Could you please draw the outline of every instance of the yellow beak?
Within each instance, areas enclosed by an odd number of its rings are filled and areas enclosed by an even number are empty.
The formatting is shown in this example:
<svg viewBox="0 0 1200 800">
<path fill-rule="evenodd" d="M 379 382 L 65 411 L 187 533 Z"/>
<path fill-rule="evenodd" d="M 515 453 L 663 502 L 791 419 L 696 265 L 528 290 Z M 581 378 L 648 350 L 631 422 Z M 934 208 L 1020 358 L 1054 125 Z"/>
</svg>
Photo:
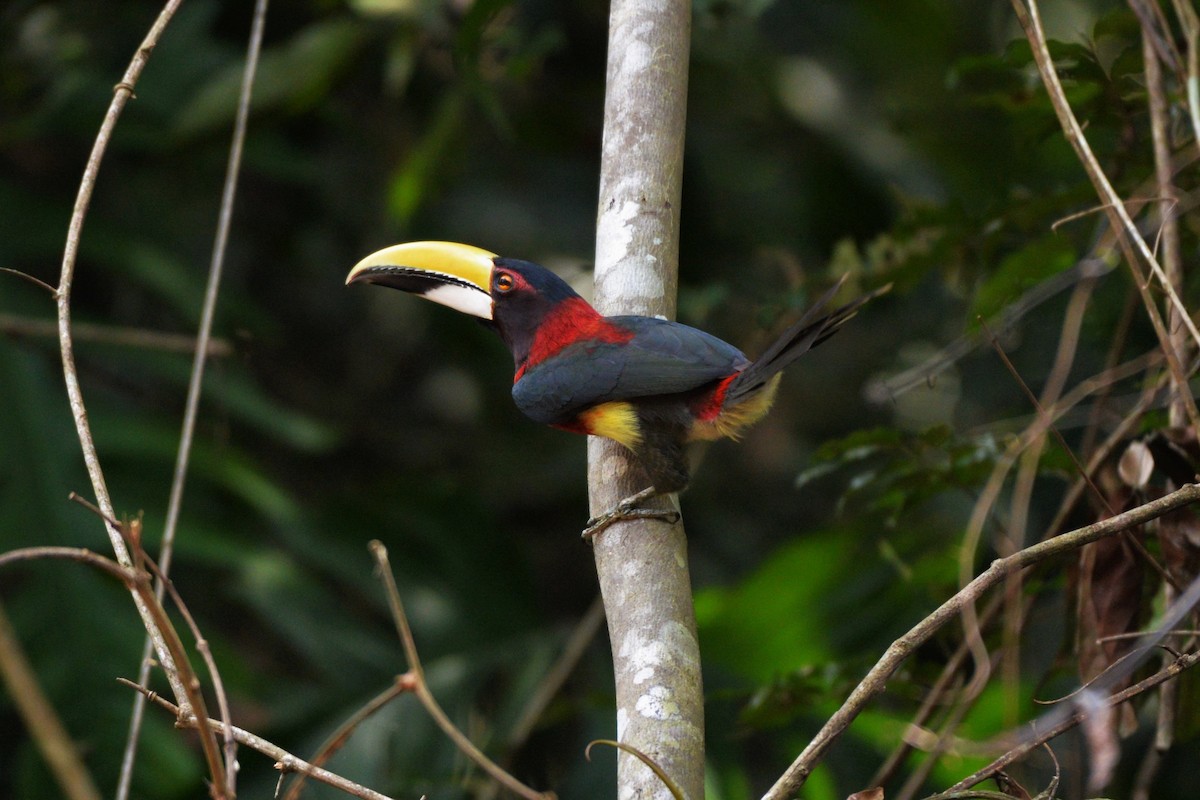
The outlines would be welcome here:
<svg viewBox="0 0 1200 800">
<path fill-rule="evenodd" d="M 376 252 L 361 260 L 347 275 L 346 284 L 368 282 L 409 292 L 484 319 L 492 319 L 491 280 L 496 254 L 468 245 L 450 242 L 423 241 L 395 245 Z"/>
</svg>

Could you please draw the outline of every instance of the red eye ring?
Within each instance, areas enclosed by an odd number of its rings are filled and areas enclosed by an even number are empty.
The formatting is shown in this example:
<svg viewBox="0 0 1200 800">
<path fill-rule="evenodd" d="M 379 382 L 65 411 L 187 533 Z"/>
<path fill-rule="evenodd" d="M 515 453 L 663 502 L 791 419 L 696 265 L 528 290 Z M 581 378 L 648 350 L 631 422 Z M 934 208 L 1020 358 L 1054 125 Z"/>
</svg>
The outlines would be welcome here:
<svg viewBox="0 0 1200 800">
<path fill-rule="evenodd" d="M 499 272 L 494 281 L 494 285 L 497 290 L 502 293 L 507 293 L 516 287 L 516 281 L 510 273 L 504 272 Z"/>
</svg>

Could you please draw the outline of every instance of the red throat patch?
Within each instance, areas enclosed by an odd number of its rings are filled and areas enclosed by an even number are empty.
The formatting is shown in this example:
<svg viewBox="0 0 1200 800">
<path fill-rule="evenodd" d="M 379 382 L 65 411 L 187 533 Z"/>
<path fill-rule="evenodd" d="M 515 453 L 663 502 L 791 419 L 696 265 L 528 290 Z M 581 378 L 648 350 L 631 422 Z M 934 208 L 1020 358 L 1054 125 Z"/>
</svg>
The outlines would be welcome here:
<svg viewBox="0 0 1200 800">
<path fill-rule="evenodd" d="M 627 342 L 634 338 L 634 333 L 611 323 L 596 311 L 582 298 L 572 297 L 562 302 L 543 320 L 536 333 L 527 359 L 514 376 L 514 383 L 520 379 L 527 368 L 535 366 L 571 345 L 582 341 L 609 344 L 618 344 Z"/>
</svg>

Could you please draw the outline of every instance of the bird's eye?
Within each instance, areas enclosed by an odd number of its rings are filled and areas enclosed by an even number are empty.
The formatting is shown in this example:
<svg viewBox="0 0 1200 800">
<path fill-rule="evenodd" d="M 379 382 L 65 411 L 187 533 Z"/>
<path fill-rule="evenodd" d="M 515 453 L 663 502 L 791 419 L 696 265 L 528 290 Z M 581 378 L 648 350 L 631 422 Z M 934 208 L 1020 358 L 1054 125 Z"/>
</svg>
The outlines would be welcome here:
<svg viewBox="0 0 1200 800">
<path fill-rule="evenodd" d="M 496 276 L 494 284 L 497 290 L 505 294 L 515 288 L 516 283 L 514 278 L 510 273 L 502 272 Z"/>
</svg>

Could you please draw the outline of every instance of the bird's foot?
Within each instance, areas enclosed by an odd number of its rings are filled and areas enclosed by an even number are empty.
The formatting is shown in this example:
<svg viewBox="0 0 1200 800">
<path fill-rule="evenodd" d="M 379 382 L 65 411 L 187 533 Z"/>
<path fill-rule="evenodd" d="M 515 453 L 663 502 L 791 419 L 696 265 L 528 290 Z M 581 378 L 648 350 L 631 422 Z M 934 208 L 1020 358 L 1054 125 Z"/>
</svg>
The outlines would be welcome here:
<svg viewBox="0 0 1200 800">
<path fill-rule="evenodd" d="M 659 519 L 671 524 L 678 522 L 682 515 L 676 510 L 641 508 L 640 503 L 658 494 L 652 486 L 622 500 L 609 511 L 588 520 L 587 526 L 580 536 L 587 542 L 616 522 L 635 519 Z"/>
</svg>

